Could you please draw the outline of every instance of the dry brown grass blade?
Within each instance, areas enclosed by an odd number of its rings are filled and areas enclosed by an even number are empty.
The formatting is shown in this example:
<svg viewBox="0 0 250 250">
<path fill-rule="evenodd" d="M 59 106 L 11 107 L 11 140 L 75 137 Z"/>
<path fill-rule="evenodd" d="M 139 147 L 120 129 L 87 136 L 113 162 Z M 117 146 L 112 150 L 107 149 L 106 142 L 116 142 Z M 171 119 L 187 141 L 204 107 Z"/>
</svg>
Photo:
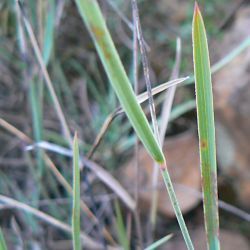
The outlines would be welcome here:
<svg viewBox="0 0 250 250">
<path fill-rule="evenodd" d="M 120 113 L 120 109 L 116 109 L 115 111 L 108 115 L 108 116 L 104 122 L 93 144 L 86 157 L 89 159 L 92 158 L 93 155 L 97 148 L 100 144 L 112 122 Z"/>
<path fill-rule="evenodd" d="M 22 210 L 33 215 L 42 220 L 53 226 L 58 228 L 66 232 L 71 233 L 71 227 L 68 225 L 43 212 L 39 210 L 20 202 L 14 199 L 1 195 L 0 196 L 0 200 L 1 202 L 12 206 L 17 209 Z M 88 247 L 96 249 L 101 249 L 102 245 L 99 244 L 88 236 L 82 232 L 81 233 L 81 237 L 84 242 L 85 246 Z"/>
<path fill-rule="evenodd" d="M 113 190 L 129 209 L 134 210 L 135 208 L 135 203 L 134 201 L 128 193 L 112 175 L 106 170 L 104 168 L 93 161 L 89 160 L 85 157 L 81 157 L 81 165 L 83 165 L 88 168 L 105 184 L 112 190 Z M 73 153 L 72 154 L 72 150 L 48 142 L 42 141 L 43 142 L 36 143 L 27 147 L 26 146 L 26 150 L 32 150 L 36 147 L 41 148 L 45 150 L 57 153 L 68 157 L 72 157 Z"/>
<path fill-rule="evenodd" d="M 70 185 L 57 168 L 49 156 L 45 153 L 43 154 L 44 160 L 62 186 L 66 189 L 69 194 L 72 194 L 73 191 L 71 186 Z M 22 132 L 6 121 L 4 119 L 0 118 L 0 126 L 8 131 L 17 137 L 21 140 L 29 144 L 33 143 L 32 139 Z M 80 200 L 80 205 L 82 210 L 95 224 L 99 223 L 99 222 L 95 215 L 93 214 L 84 201 Z M 103 233 L 106 238 L 110 243 L 115 245 L 116 244 L 113 238 L 106 228 L 103 228 Z"/>
<path fill-rule="evenodd" d="M 8 131 L 12 134 L 13 134 L 21 140 L 26 142 L 28 143 L 32 143 L 31 137 L 30 139 L 26 134 L 25 134 L 12 125 L 6 121 L 4 119 L 0 118 L 0 126 L 7 130 Z"/>
<path fill-rule="evenodd" d="M 120 198 L 128 207 L 130 209 L 133 211 L 135 208 L 135 202 L 132 198 L 128 193 L 114 177 L 108 173 L 105 169 L 94 162 L 87 159 L 88 158 L 83 158 L 83 162 L 85 166 L 92 170 L 103 183 L 104 183 L 120 197 Z"/>
<path fill-rule="evenodd" d="M 118 107 L 118 108 L 108 115 L 101 128 L 92 146 L 87 155 L 88 160 L 89 159 L 92 158 L 93 155 L 97 148 L 100 144 L 103 138 L 114 119 L 119 115 L 124 113 L 124 110 L 120 107 Z M 186 80 L 189 77 L 183 77 L 185 78 L 181 78 L 170 81 L 159 85 L 152 89 L 152 95 L 155 95 L 160 93 L 164 91 L 168 88 L 170 88 Z M 146 101 L 149 97 L 148 92 L 144 92 L 136 96 L 137 100 L 140 104 Z"/>
<path fill-rule="evenodd" d="M 85 157 L 81 157 L 81 165 L 88 168 L 105 184 L 112 190 L 116 193 L 116 194 L 124 203 L 127 207 L 133 211 L 135 208 L 135 203 L 134 201 L 128 193 L 112 175 L 106 170 L 104 168 L 93 161 L 89 160 Z M 72 150 L 62 147 L 58 145 L 43 141 L 42 142 L 36 143 L 27 147 L 26 146 L 26 150 L 32 150 L 36 147 L 41 148 L 45 150 L 57 153 L 68 157 L 72 157 L 73 155 Z"/>
<path fill-rule="evenodd" d="M 53 101 L 55 109 L 62 127 L 64 135 L 68 141 L 71 147 L 72 147 L 73 143 L 72 136 L 71 138 L 70 130 L 67 123 L 60 104 L 56 95 L 51 79 L 49 75 L 45 64 L 43 60 L 41 51 L 39 47 L 38 43 L 31 25 L 29 21 L 26 17 L 20 1 L 17 1 L 18 10 L 20 11 L 24 24 L 25 27 L 32 45 L 34 52 L 40 67 L 46 84 Z"/>
<path fill-rule="evenodd" d="M 143 67 L 145 81 L 147 89 L 149 106 L 150 110 L 151 118 L 153 126 L 154 134 L 156 138 L 157 142 L 159 142 L 159 133 L 157 121 L 156 117 L 155 106 L 153 98 L 152 89 L 152 85 L 150 80 L 149 69 L 149 64 L 146 52 L 146 50 L 142 33 L 140 21 L 138 8 L 137 4 L 137 0 L 132 0 L 131 3 L 132 3 L 132 7 L 135 26 L 136 24 L 137 37 L 141 54 L 142 63 Z"/>
</svg>

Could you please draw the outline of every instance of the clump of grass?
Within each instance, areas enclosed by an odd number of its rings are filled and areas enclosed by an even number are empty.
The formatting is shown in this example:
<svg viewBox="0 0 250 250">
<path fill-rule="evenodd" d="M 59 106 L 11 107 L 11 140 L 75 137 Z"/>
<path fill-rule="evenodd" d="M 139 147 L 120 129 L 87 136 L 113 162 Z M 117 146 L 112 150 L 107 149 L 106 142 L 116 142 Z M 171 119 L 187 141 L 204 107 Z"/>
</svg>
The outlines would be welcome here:
<svg viewBox="0 0 250 250">
<path fill-rule="evenodd" d="M 193 53 L 194 63 L 195 81 L 196 93 L 197 113 L 199 137 L 199 145 L 201 164 L 201 170 L 203 194 L 203 198 L 205 222 L 206 232 L 207 232 L 208 244 L 209 249 L 213 250 L 220 249 L 220 245 L 218 236 L 219 232 L 218 200 L 217 191 L 217 175 L 216 158 L 215 135 L 212 87 L 208 47 L 205 28 L 201 14 L 197 2 L 195 5 L 193 21 L 193 30 L 192 34 L 193 42 Z"/>
<path fill-rule="evenodd" d="M 164 181 L 172 203 L 179 224 L 188 249 L 193 249 L 193 246 L 175 194 L 166 165 L 166 160 L 161 148 L 158 143 L 140 106 L 133 91 L 128 78 L 113 42 L 113 41 L 107 27 L 99 6 L 96 0 L 76 0 L 77 5 L 80 13 L 94 41 L 97 50 L 105 70 L 121 104 L 132 125 L 138 136 L 155 162 L 159 163 Z"/>
</svg>

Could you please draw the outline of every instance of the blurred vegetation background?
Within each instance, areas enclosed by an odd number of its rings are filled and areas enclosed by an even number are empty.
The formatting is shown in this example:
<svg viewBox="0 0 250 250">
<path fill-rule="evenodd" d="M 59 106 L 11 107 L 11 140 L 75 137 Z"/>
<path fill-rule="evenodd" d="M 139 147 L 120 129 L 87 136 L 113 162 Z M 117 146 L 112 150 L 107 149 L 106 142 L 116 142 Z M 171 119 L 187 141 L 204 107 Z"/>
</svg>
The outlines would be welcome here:
<svg viewBox="0 0 250 250">
<path fill-rule="evenodd" d="M 23 21 L 24 15 L 32 28 L 54 88 L 72 135 L 77 130 L 79 139 L 81 156 L 87 155 L 93 145 L 94 141 L 106 119 L 119 105 L 115 95 L 108 81 L 92 42 L 73 1 L 65 0 L 22 0 L 22 11 L 18 12 L 15 0 L 2 0 L 0 4 L 0 188 L 0 225 L 9 249 L 71 249 L 71 236 L 68 232 L 37 218 L 25 209 L 17 209 L 17 204 L 7 202 L 3 197 L 9 197 L 35 208 L 67 224 L 71 224 L 71 195 L 67 186 L 72 184 L 72 159 L 66 155 L 61 147 L 69 148 L 52 98 L 45 83 L 43 74 L 33 49 L 32 40 L 26 30 Z M 115 242 L 121 242 L 124 237 L 133 250 L 140 245 L 140 234 L 145 248 L 153 239 L 161 238 L 169 233 L 174 233 L 174 238 L 161 249 L 186 249 L 179 242 L 180 233 L 172 212 L 159 201 L 159 210 L 155 232 L 149 236 L 148 222 L 152 164 L 141 148 L 139 152 L 139 168 L 146 172 L 137 180 L 133 171 L 133 161 L 135 137 L 130 125 L 125 116 L 118 116 L 111 124 L 91 160 L 115 178 L 133 197 L 135 182 L 139 182 L 139 189 L 146 192 L 139 191 L 139 204 L 138 211 L 141 228 L 139 232 L 132 213 L 117 195 L 114 188 L 107 187 L 99 177 L 94 167 L 85 167 L 81 172 L 81 189 L 82 199 L 97 219 L 96 223 L 82 211 L 81 218 L 82 230 L 105 248 L 113 242 L 103 235 L 103 229 L 107 229 Z M 250 232 L 249 219 L 250 204 L 249 163 L 249 123 L 250 77 L 249 73 L 250 55 L 248 43 L 243 52 L 233 59 L 214 76 L 215 107 L 218 125 L 219 193 L 220 199 L 242 210 L 231 213 L 223 208 L 220 212 L 220 224 L 229 249 L 248 249 Z M 176 1 L 168 0 L 138 0 L 139 9 L 143 34 L 148 47 L 148 58 L 150 62 L 150 75 L 153 86 L 169 81 L 175 62 L 176 38 L 181 37 L 182 50 L 179 76 L 193 76 L 191 30 L 194 1 L 180 0 Z M 193 83 L 177 88 L 166 138 L 166 151 L 174 181 L 182 186 L 178 192 L 183 201 L 182 208 L 188 225 L 192 232 L 193 237 L 199 241 L 203 218 L 200 197 L 199 161 L 197 151 L 196 119 L 194 99 L 195 95 Z M 221 60 L 238 47 L 249 37 L 250 9 L 249 1 L 203 0 L 199 1 L 206 25 L 210 49 L 212 65 Z M 100 0 L 100 4 L 115 43 L 127 73 L 132 81 L 133 77 L 133 27 L 131 2 L 122 0 Z M 141 63 L 139 69 L 139 93 L 146 91 Z M 40 141 L 47 142 L 46 149 L 36 148 L 28 152 L 27 146 Z M 164 95 L 155 97 L 156 109 L 159 115 Z M 189 197 L 187 187 L 191 188 L 197 194 Z M 147 104 L 143 104 L 144 112 L 149 113 Z M 45 151 L 53 162 L 47 160 Z M 162 193 L 167 196 L 166 190 Z"/>
</svg>

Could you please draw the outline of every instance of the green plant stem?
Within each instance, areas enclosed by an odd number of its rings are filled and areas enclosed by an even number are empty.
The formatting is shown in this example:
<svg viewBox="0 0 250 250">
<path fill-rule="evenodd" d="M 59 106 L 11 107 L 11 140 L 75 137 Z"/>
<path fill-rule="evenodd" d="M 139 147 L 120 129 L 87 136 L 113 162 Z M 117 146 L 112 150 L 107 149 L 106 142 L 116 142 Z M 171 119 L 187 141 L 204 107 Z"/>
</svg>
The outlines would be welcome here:
<svg viewBox="0 0 250 250">
<path fill-rule="evenodd" d="M 168 172 L 166 165 L 165 166 L 161 166 L 161 173 L 164 180 L 165 185 L 167 189 L 171 202 L 175 212 L 176 217 L 178 222 L 183 236 L 187 247 L 189 250 L 193 250 L 194 249 L 190 236 L 183 217 L 182 214 L 177 198 L 175 194 L 173 186 Z"/>
</svg>

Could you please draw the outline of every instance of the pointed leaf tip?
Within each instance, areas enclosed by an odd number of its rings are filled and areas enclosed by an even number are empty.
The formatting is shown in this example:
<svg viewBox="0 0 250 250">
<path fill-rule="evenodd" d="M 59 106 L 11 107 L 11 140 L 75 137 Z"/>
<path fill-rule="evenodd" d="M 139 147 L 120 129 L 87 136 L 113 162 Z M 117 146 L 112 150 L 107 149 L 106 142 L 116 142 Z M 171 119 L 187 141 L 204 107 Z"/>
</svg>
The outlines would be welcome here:
<svg viewBox="0 0 250 250">
<path fill-rule="evenodd" d="M 195 1 L 194 12 L 195 17 L 197 15 L 198 15 L 199 12 L 200 14 L 200 11 L 197 1 Z"/>
</svg>

